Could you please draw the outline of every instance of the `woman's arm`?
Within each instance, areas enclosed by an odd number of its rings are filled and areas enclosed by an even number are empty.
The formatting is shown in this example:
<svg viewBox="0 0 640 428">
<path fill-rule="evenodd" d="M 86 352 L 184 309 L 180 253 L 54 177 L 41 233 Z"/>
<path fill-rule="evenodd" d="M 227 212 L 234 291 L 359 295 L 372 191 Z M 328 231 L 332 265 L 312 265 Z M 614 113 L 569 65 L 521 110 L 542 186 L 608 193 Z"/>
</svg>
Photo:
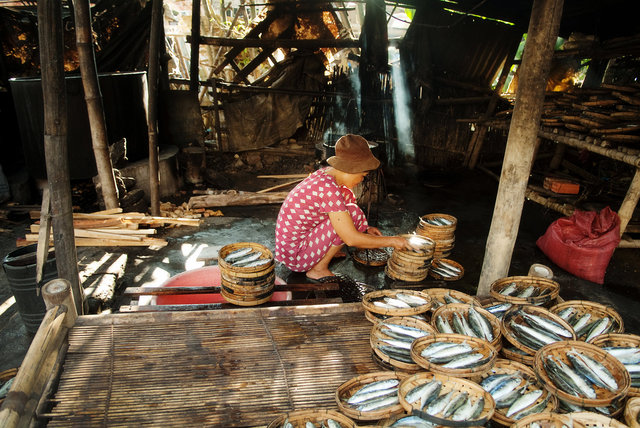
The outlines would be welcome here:
<svg viewBox="0 0 640 428">
<path fill-rule="evenodd" d="M 359 248 L 371 248 L 392 247 L 395 249 L 413 249 L 406 238 L 398 236 L 380 236 L 373 234 L 364 233 L 360 232 L 356 229 L 350 214 L 346 211 L 330 212 L 328 214 L 332 225 L 338 235 L 346 245 Z"/>
</svg>

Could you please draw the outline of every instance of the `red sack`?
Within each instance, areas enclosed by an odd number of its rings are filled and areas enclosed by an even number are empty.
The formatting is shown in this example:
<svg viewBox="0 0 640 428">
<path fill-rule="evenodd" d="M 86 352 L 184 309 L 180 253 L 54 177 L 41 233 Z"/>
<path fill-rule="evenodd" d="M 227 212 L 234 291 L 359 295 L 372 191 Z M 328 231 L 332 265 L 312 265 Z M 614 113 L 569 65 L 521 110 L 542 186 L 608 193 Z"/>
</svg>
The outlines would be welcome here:
<svg viewBox="0 0 640 428">
<path fill-rule="evenodd" d="M 620 220 L 617 214 L 607 207 L 598 212 L 575 210 L 574 214 L 570 217 L 561 218 L 552 223 L 543 236 L 538 239 L 536 243 L 543 253 L 557 265 L 568 272 L 576 276 L 599 284 L 603 284 L 606 269 L 615 249 L 620 241 Z"/>
</svg>

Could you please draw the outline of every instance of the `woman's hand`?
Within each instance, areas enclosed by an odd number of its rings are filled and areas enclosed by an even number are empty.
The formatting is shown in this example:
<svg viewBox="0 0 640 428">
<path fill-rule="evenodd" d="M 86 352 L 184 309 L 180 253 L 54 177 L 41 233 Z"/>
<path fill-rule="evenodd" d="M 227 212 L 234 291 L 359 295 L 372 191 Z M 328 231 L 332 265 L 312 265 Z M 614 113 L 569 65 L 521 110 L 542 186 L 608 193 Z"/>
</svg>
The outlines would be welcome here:
<svg viewBox="0 0 640 428">
<path fill-rule="evenodd" d="M 381 232 L 378 228 L 370 226 L 369 226 L 367 230 L 366 231 L 367 234 L 375 236 L 383 236 Z"/>
<path fill-rule="evenodd" d="M 411 251 L 416 250 L 420 250 L 420 248 L 415 246 L 411 244 L 409 240 L 403 237 L 399 236 L 391 236 L 387 238 L 390 240 L 390 246 L 398 250 L 407 250 Z"/>
</svg>

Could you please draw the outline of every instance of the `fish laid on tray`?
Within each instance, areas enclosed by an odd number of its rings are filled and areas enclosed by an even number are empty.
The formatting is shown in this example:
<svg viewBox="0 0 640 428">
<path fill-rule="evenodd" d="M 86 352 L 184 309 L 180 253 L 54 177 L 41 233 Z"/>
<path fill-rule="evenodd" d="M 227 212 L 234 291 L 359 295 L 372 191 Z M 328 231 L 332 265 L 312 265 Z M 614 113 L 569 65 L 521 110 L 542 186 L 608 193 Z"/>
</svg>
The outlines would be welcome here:
<svg viewBox="0 0 640 428">
<path fill-rule="evenodd" d="M 260 251 L 254 250 L 251 246 L 247 246 L 234 250 L 224 258 L 224 261 L 234 267 L 257 267 L 265 265 L 271 262 L 271 258 L 262 259 L 263 253 Z"/>
<path fill-rule="evenodd" d="M 375 411 L 394 406 L 399 404 L 398 390 L 398 386 L 400 382 L 398 379 L 386 379 L 369 383 L 360 388 L 345 400 L 345 404 L 361 412 Z"/>
<path fill-rule="evenodd" d="M 520 285 L 520 286 L 515 282 L 511 282 L 502 288 L 499 292 L 501 295 L 522 298 L 536 297 L 540 297 L 550 292 L 550 289 L 548 288 L 537 287 L 533 285 L 524 286 Z"/>
<path fill-rule="evenodd" d="M 516 420 L 520 419 L 531 414 L 538 413 L 546 408 L 550 396 L 548 393 L 542 401 L 537 402 L 544 393 L 541 389 L 535 388 L 530 388 L 529 382 L 518 374 L 512 374 L 502 373 L 489 376 L 482 381 L 481 385 L 483 389 L 491 394 L 496 404 L 496 409 L 502 410 L 501 412 L 507 417 Z"/>
<path fill-rule="evenodd" d="M 397 293 L 394 297 L 386 296 L 381 299 L 372 301 L 372 304 L 379 307 L 387 309 L 407 309 L 424 305 L 429 303 L 429 301 L 418 296 L 402 293 Z"/>
<path fill-rule="evenodd" d="M 629 373 L 631 378 L 631 387 L 640 388 L 640 348 L 628 346 L 608 346 L 602 348 L 621 362 L 625 367 Z"/>
<path fill-rule="evenodd" d="M 559 408 L 562 412 L 568 413 L 577 412 L 583 412 L 588 411 L 602 414 L 606 416 L 613 417 L 613 414 L 618 410 L 615 406 L 603 407 L 605 406 L 595 407 L 582 407 L 577 405 L 558 398 Z"/>
<path fill-rule="evenodd" d="M 482 397 L 475 399 L 466 392 L 453 389 L 446 393 L 441 393 L 442 386 L 442 382 L 435 380 L 429 382 L 415 387 L 407 393 L 405 399 L 423 412 L 433 416 L 437 416 L 444 419 L 449 419 L 455 421 L 468 421 L 477 419 L 482 412 L 485 404 Z"/>
<path fill-rule="evenodd" d="M 606 389 L 612 392 L 618 392 L 619 386 L 611 372 L 602 364 L 598 361 L 574 349 L 572 349 L 566 353 L 569 364 L 561 360 L 550 355 L 545 359 L 544 364 L 545 371 L 556 387 L 573 396 L 591 399 L 596 399 L 597 395 L 594 386 Z"/>
<path fill-rule="evenodd" d="M 418 338 L 426 336 L 431 334 L 431 332 L 414 327 L 391 323 L 386 321 L 381 321 L 380 328 L 376 331 L 382 333 L 388 337 L 380 336 L 375 336 L 378 340 L 377 349 L 389 357 L 396 360 L 410 364 L 414 364 L 411 354 L 411 346 L 413 341 Z"/>
<path fill-rule="evenodd" d="M 439 299 L 434 299 L 433 309 L 435 310 L 439 307 L 445 305 L 443 304 L 462 303 L 470 303 L 459 299 L 451 295 L 447 292 L 441 297 L 444 301 L 444 303 L 438 300 Z"/>
<path fill-rule="evenodd" d="M 320 424 L 314 423 L 310 421 L 304 421 L 304 425 L 298 424 L 295 425 L 287 420 L 281 425 L 281 428 L 296 428 L 300 427 L 309 428 L 343 428 L 343 426 L 338 422 L 330 418 L 327 419 L 322 421 L 321 420 Z"/>
<path fill-rule="evenodd" d="M 462 274 L 462 270 L 455 266 L 442 260 L 433 261 L 431 267 L 431 271 L 445 278 L 457 278 Z"/>
<path fill-rule="evenodd" d="M 490 342 L 494 339 L 493 328 L 489 320 L 472 306 L 465 312 L 461 311 L 452 313 L 451 324 L 445 316 L 439 315 L 436 318 L 436 329 L 441 333 L 455 333 L 478 338 L 484 339 Z"/>
<path fill-rule="evenodd" d="M 498 319 L 502 320 L 503 317 L 507 310 L 509 310 L 513 305 L 510 303 L 499 303 L 488 306 L 483 308 L 486 310 L 497 317 Z"/>
<path fill-rule="evenodd" d="M 507 322 L 517 340 L 527 347 L 536 351 L 546 345 L 564 340 L 570 340 L 573 336 L 572 332 L 553 320 L 545 317 L 529 313 L 521 309 L 513 312 L 513 314 Z M 514 319 L 518 315 L 522 316 L 523 323 L 515 322 Z"/>
<path fill-rule="evenodd" d="M 429 218 L 423 218 L 422 221 L 434 226 L 449 226 L 453 224 L 454 223 L 450 220 L 446 218 L 442 217 L 433 217 Z"/>
<path fill-rule="evenodd" d="M 431 363 L 440 365 L 441 367 L 449 369 L 461 369 L 477 367 L 486 363 L 493 357 L 490 355 L 485 357 L 482 353 L 478 352 L 470 345 L 464 342 L 460 343 L 456 342 L 440 341 L 432 343 L 422 350 L 420 355 Z"/>
<path fill-rule="evenodd" d="M 574 307 L 568 307 L 558 312 L 558 317 L 559 316 L 570 324 L 574 330 L 577 338 L 582 338 L 587 342 L 599 335 L 605 334 L 617 329 L 617 322 L 613 319 L 606 316 L 602 317 L 598 317 L 589 312 L 581 313 Z"/>
</svg>

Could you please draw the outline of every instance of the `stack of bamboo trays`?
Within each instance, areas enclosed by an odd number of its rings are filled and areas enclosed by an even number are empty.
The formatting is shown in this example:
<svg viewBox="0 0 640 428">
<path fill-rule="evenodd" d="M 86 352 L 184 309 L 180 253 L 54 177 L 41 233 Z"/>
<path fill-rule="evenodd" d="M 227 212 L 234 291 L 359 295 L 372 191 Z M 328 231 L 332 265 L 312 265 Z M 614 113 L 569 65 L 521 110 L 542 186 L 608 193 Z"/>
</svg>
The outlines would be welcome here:
<svg viewBox="0 0 640 428">
<path fill-rule="evenodd" d="M 402 236 L 414 242 L 421 249 L 418 251 L 411 251 L 394 249 L 385 267 L 385 272 L 388 277 L 395 280 L 414 282 L 422 281 L 427 277 L 433 256 L 434 246 L 433 240 L 424 236 L 407 234 Z"/>
<path fill-rule="evenodd" d="M 455 244 L 455 232 L 457 224 L 457 218 L 448 214 L 435 213 L 422 216 L 416 229 L 416 233 L 429 238 L 433 240 L 435 244 L 435 248 L 433 254 L 433 259 L 438 260 L 449 256 Z"/>
<path fill-rule="evenodd" d="M 150 236 L 157 233 L 156 228 L 168 225 L 185 226 L 199 226 L 203 220 L 195 218 L 174 218 L 151 216 L 143 213 L 129 212 L 124 214 L 120 208 L 90 213 L 73 213 L 73 219 L 75 246 L 167 246 L 167 240 Z M 40 228 L 39 221 L 30 226 L 30 233 L 25 234 L 25 238 L 17 240 L 17 246 L 23 246 L 38 242 Z M 32 219 L 40 219 L 40 212 L 34 211 L 29 213 Z M 53 238 L 50 234 L 50 244 L 53 245 Z M 141 224 L 149 227 L 140 228 Z"/>
<path fill-rule="evenodd" d="M 275 264 L 273 254 L 268 248 L 261 244 L 253 242 L 240 242 L 224 246 L 219 252 L 218 262 L 221 276 L 221 296 L 230 303 L 241 306 L 252 306 L 261 304 L 270 300 L 275 286 Z M 246 248 L 251 248 L 251 254 L 261 254 L 255 260 L 256 264 L 261 263 L 257 266 L 234 266 L 227 258 L 231 253 Z"/>
</svg>

